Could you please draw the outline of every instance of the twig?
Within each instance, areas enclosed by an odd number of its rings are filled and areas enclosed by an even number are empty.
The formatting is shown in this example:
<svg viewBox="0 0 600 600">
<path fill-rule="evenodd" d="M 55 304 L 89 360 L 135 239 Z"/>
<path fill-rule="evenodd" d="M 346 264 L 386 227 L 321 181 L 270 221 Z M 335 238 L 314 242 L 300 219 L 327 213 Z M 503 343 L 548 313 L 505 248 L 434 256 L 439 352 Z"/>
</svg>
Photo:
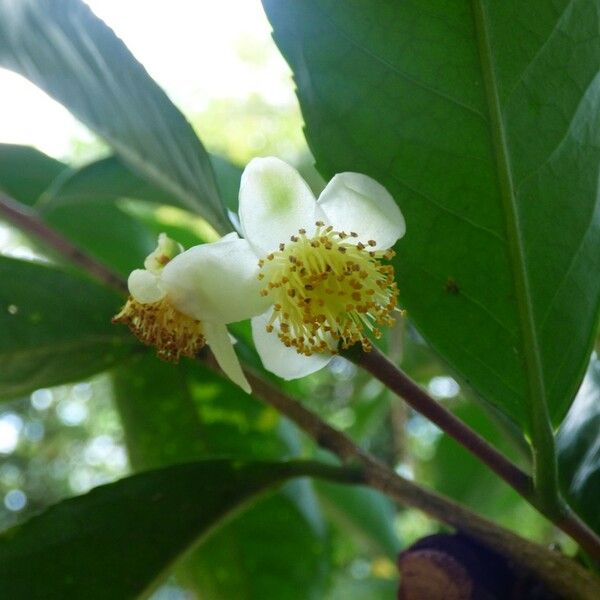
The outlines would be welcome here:
<svg viewBox="0 0 600 600">
<path fill-rule="evenodd" d="M 502 528 L 455 503 L 402 478 L 392 470 L 356 445 L 352 440 L 323 421 L 317 416 L 249 370 L 247 376 L 258 396 L 298 425 L 322 447 L 330 450 L 346 463 L 355 462 L 363 466 L 365 482 L 400 502 L 420 509 L 435 518 L 460 529 L 517 560 L 558 591 L 585 600 L 596 600 L 600 595 L 600 581 L 591 573 L 562 555 L 549 551 Z M 0 193 L 0 214 L 23 230 L 31 234 L 100 281 L 122 293 L 127 291 L 126 281 L 48 226 L 31 210 Z M 570 511 L 556 524 L 571 536 L 594 557 L 600 561 L 600 543 L 594 533 Z M 501 469 L 511 478 L 515 475 L 515 482 L 526 490 L 526 485 L 521 479 L 522 472 L 509 462 Z M 470 450 L 477 450 L 478 442 Z M 393 386 L 387 386 L 397 393 Z"/>
<path fill-rule="evenodd" d="M 353 348 L 343 354 L 370 373 L 408 403 L 413 409 L 426 417 L 482 461 L 522 496 L 530 501 L 534 500 L 532 479 L 485 440 L 425 392 L 404 373 L 374 347 L 369 353 Z"/>
<path fill-rule="evenodd" d="M 366 370 L 401 397 L 415 410 L 429 419 L 477 457 L 519 493 L 526 500 L 558 527 L 575 539 L 584 550 L 600 564 L 600 537 L 586 524 L 565 504 L 561 512 L 547 510 L 544 502 L 535 494 L 532 479 L 512 463 L 492 446 L 436 401 L 414 382 L 400 369 L 393 364 L 375 348 L 369 353 L 353 349 L 344 354 L 351 360 Z"/>
<path fill-rule="evenodd" d="M 322 447 L 328 449 L 345 463 L 362 465 L 365 482 L 401 503 L 421 510 L 436 519 L 467 533 L 528 569 L 555 591 L 568 597 L 595 600 L 600 596 L 600 581 L 596 576 L 565 556 L 522 538 L 444 497 L 405 479 L 358 446 L 346 435 L 330 426 L 319 417 L 247 368 L 246 375 L 255 395 L 291 420 Z M 215 363 L 211 361 L 211 366 L 215 367 Z"/>
<path fill-rule="evenodd" d="M 84 270 L 90 275 L 102 283 L 114 288 L 121 293 L 127 293 L 127 286 L 121 277 L 103 264 L 82 250 L 44 223 L 33 210 L 13 200 L 0 192 L 0 214 L 23 231 L 31 234 L 40 240 L 47 246 L 57 252 L 62 256 Z"/>
</svg>

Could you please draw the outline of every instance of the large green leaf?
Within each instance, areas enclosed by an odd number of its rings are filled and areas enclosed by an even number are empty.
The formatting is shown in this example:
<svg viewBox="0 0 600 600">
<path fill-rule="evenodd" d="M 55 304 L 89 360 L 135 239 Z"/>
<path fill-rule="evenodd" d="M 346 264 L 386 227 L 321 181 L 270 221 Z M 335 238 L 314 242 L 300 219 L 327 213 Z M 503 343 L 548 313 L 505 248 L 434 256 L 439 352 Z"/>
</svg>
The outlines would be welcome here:
<svg viewBox="0 0 600 600">
<path fill-rule="evenodd" d="M 224 213 L 207 153 L 184 117 L 110 29 L 79 0 L 0 0 L 0 64 L 23 75 L 67 107 L 74 115 L 104 138 L 133 170 L 171 195 L 180 205 L 200 214 L 219 230 L 226 231 L 231 228 Z"/>
<path fill-rule="evenodd" d="M 159 188 L 133 173 L 117 156 L 109 156 L 77 169 L 67 170 L 44 192 L 36 206 L 46 221 L 77 244 L 90 252 L 97 258 L 125 274 L 141 265 L 146 255 L 155 247 L 157 235 L 163 231 L 186 247 L 213 240 L 215 236 L 214 230 L 202 219 L 180 209 L 161 205 L 173 204 L 171 197 Z M 215 168 L 218 187 L 225 202 L 230 205 L 237 201 L 241 170 L 225 159 L 211 154 L 209 159 Z"/>
<path fill-rule="evenodd" d="M 160 204 L 174 204 L 180 206 L 178 201 L 173 202 L 173 197 L 160 188 L 135 174 L 116 156 L 110 156 L 65 173 L 43 196 L 37 207 L 43 210 L 66 204 L 76 204 L 92 201 L 105 201 L 123 198 L 143 200 Z M 237 199 L 241 174 L 241 169 L 222 157 L 215 155 L 208 155 L 215 174 L 218 188 L 225 205 L 233 210 L 237 209 Z"/>
<path fill-rule="evenodd" d="M 103 599 L 109 597 L 116 600 L 134 598 L 159 581 L 175 560 L 206 537 L 220 521 L 257 494 L 290 477 L 314 474 L 314 464 L 298 462 L 284 463 L 246 463 L 238 461 L 215 460 L 173 466 L 160 470 L 152 471 L 97 488 L 88 494 L 61 502 L 31 520 L 0 535 L 0 587 L 5 598 L 43 600 L 70 598 Z M 229 556 L 229 563 L 224 568 L 236 569 L 235 557 Z"/>
<path fill-rule="evenodd" d="M 561 476 L 565 491 L 573 506 L 596 532 L 600 533 L 600 513 L 599 509 L 600 491 L 600 360 L 595 356 L 590 364 L 586 377 L 575 401 L 562 425 L 557 438 Z"/>
<path fill-rule="evenodd" d="M 290 456 L 290 449 L 278 433 L 280 420 L 274 410 L 258 403 L 233 385 L 197 363 L 183 363 L 177 367 L 163 363 L 151 356 L 140 356 L 114 370 L 115 398 L 124 427 L 130 459 L 135 469 L 153 468 L 179 462 L 210 457 L 242 457 L 255 460 L 275 460 Z M 223 526 L 204 544 L 177 566 L 177 577 L 207 600 L 258 600 L 263 598 L 284 597 L 290 600 L 310 600 L 324 597 L 329 560 L 325 527 L 309 483 L 295 480 L 267 500 L 253 506 Z"/>
<path fill-rule="evenodd" d="M 137 219 L 123 211 L 113 202 L 89 202 L 82 204 L 60 207 L 43 215 L 45 222 L 95 258 L 126 278 L 132 270 L 142 267 L 145 257 L 156 248 L 157 235 Z"/>
<path fill-rule="evenodd" d="M 25 204 L 33 205 L 44 191 L 57 176 L 67 169 L 67 165 L 48 156 L 32 147 L 12 144 L 0 144 L 0 191 Z"/>
<path fill-rule="evenodd" d="M 9 399 L 38 388 L 56 385 L 86 377 L 110 367 L 132 351 L 135 340 L 125 329 L 112 326 L 109 319 L 119 310 L 122 300 L 119 295 L 85 278 L 45 265 L 0 257 L 0 357 L 2 365 L 0 372 L 0 398 Z"/>
<path fill-rule="evenodd" d="M 429 342 L 473 387 L 526 428 L 531 428 L 532 411 L 541 414 L 546 403 L 555 424 L 562 419 L 581 381 L 589 355 L 600 299 L 600 206 L 598 196 L 600 153 L 600 28 L 597 0 L 569 0 L 425 2 L 305 0 L 263 0 L 277 43 L 293 69 L 306 126 L 307 139 L 323 176 L 343 171 L 365 172 L 386 184 L 406 215 L 407 235 L 397 246 L 396 264 L 402 302 Z"/>
<path fill-rule="evenodd" d="M 133 217 L 118 208 L 114 203 L 115 197 L 106 192 L 114 183 L 108 170 L 103 177 L 98 177 L 88 182 L 88 190 L 93 189 L 95 195 L 91 194 L 67 205 L 53 205 L 41 216 L 48 224 L 97 259 L 124 275 L 128 275 L 133 269 L 142 265 L 144 258 L 155 248 L 157 234 Z M 0 188 L 15 200 L 39 208 L 39 198 L 71 176 L 72 170 L 64 164 L 51 158 L 31 147 L 7 144 L 0 144 Z M 40 240 L 31 238 L 28 242 L 43 252 L 50 251 Z M 158 191 L 155 187 L 132 175 L 139 185 Z M 63 261 L 64 257 L 51 253 L 54 260 Z M 130 172 L 121 166 L 126 173 Z"/>
<path fill-rule="evenodd" d="M 163 205 L 173 204 L 171 197 L 159 188 L 133 173 L 117 156 L 109 156 L 77 169 L 68 170 L 47 189 L 36 206 L 46 221 L 103 261 L 127 273 L 141 264 L 140 257 L 144 258 L 154 247 L 157 235 L 163 231 L 187 247 L 215 239 L 215 232 L 204 220 L 191 214 L 187 211 Z M 219 189 L 225 202 L 230 205 L 237 202 L 241 170 L 222 157 L 210 155 L 210 161 L 214 165 Z M 154 239 L 149 243 L 147 239 L 151 232 Z"/>
<path fill-rule="evenodd" d="M 63 174 L 43 195 L 37 207 L 43 211 L 65 205 L 69 205 L 100 201 L 113 201 L 120 198 L 128 198 L 145 200 L 162 204 L 171 204 L 174 198 L 160 188 L 135 174 L 115 155 L 98 160 L 76 169 L 71 169 Z M 174 205 L 180 205 L 176 200 Z"/>
</svg>

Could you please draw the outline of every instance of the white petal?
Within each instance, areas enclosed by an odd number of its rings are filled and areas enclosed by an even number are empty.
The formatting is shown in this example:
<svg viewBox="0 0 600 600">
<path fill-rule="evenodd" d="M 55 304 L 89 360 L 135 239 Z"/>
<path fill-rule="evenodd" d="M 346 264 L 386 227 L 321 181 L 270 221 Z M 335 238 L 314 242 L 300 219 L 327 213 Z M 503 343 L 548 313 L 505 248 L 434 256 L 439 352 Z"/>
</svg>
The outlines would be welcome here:
<svg viewBox="0 0 600 600">
<path fill-rule="evenodd" d="M 275 332 L 270 333 L 266 332 L 266 325 L 273 311 L 269 310 L 263 314 L 251 320 L 253 338 L 255 346 L 265 368 L 280 377 L 287 380 L 301 378 L 317 371 L 326 366 L 330 362 L 332 355 L 325 353 L 319 353 L 308 356 L 298 353 L 295 349 L 286 347 L 281 341 Z"/>
<path fill-rule="evenodd" d="M 272 157 L 253 159 L 243 172 L 240 185 L 239 210 L 241 224 L 244 234 L 259 256 L 263 256 L 278 248 L 280 243 L 289 241 L 290 236 L 297 234 L 299 229 L 304 228 L 310 236 L 315 229 L 315 222 L 323 217 L 322 213 L 318 210 L 314 196 L 305 181 L 295 169 L 279 159 Z"/>
<path fill-rule="evenodd" d="M 129 292 L 134 299 L 143 304 L 156 303 L 166 295 L 159 285 L 159 278 L 154 274 L 146 270 L 136 269 L 129 275 L 128 282 Z"/>
<path fill-rule="evenodd" d="M 176 257 L 166 265 L 161 276 L 161 284 L 168 294 L 170 302 L 183 313 L 201 321 L 211 321 L 223 323 L 236 322 L 261 313 L 269 305 L 269 300 L 260 296 L 260 291 L 264 285 L 258 279 L 258 260 L 247 241 L 236 237 L 228 237 L 217 242 L 193 247 Z"/>
<path fill-rule="evenodd" d="M 400 210 L 387 190 L 372 178 L 362 174 L 347 172 L 335 175 L 320 195 L 318 204 L 325 213 L 330 224 L 336 229 L 347 233 L 354 232 L 358 234 L 357 240 L 364 243 L 374 239 L 377 243 L 374 249 L 386 249 L 392 247 L 398 239 L 404 235 L 406 227 L 404 218 Z"/>
<path fill-rule="evenodd" d="M 236 354 L 235 354 L 228 330 L 223 324 L 219 323 L 205 322 L 203 325 L 203 330 L 206 341 L 212 352 L 217 362 L 223 371 L 230 379 L 247 393 L 251 394 L 251 388 L 243 372 Z"/>
<path fill-rule="evenodd" d="M 154 251 L 147 256 L 144 262 L 145 269 L 157 275 L 162 271 L 166 263 L 177 255 L 183 252 L 184 250 L 183 246 L 169 237 L 164 233 L 159 234 L 157 246 Z"/>
<path fill-rule="evenodd" d="M 227 234 L 222 237 L 218 240 L 218 242 L 229 241 L 236 239 L 240 239 L 238 233 L 234 231 Z"/>
</svg>

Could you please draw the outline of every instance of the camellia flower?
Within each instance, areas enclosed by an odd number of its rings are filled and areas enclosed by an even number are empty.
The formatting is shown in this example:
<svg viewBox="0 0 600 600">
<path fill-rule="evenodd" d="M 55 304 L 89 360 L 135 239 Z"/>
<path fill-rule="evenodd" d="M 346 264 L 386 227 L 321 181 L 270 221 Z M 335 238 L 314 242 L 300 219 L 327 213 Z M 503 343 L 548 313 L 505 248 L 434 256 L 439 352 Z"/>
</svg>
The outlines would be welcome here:
<svg viewBox="0 0 600 600">
<path fill-rule="evenodd" d="M 209 345 L 219 365 L 229 378 L 249 393 L 250 387 L 242 371 L 225 324 L 239 321 L 264 310 L 264 302 L 260 296 L 260 284 L 256 275 L 258 268 L 248 242 L 233 233 L 214 243 L 196 246 L 186 251 L 163 233 L 159 237 L 158 247 L 144 260 L 145 269 L 134 270 L 127 279 L 130 296 L 120 313 L 114 317 L 113 322 L 127 324 L 135 335 L 144 343 L 155 347 L 160 358 L 176 363 L 181 356 L 194 357 L 205 344 Z M 243 303 L 238 302 L 241 290 L 248 294 Z"/>
<path fill-rule="evenodd" d="M 393 324 L 392 313 L 396 310 L 397 290 L 392 267 L 381 263 L 393 256 L 392 246 L 405 232 L 404 218 L 388 191 L 373 179 L 357 173 L 340 173 L 332 179 L 317 200 L 297 171 L 277 158 L 259 158 L 251 161 L 242 175 L 239 212 L 241 228 L 259 265 L 258 279 L 262 283 L 261 296 L 269 303 L 266 312 L 252 319 L 253 338 L 264 365 L 269 370 L 286 379 L 298 378 L 322 368 L 340 348 L 347 348 L 359 342 L 367 352 L 372 346 L 365 333 L 370 332 L 377 338 L 381 335 L 380 326 Z M 239 287 L 240 303 L 247 302 L 251 294 Z"/>
</svg>

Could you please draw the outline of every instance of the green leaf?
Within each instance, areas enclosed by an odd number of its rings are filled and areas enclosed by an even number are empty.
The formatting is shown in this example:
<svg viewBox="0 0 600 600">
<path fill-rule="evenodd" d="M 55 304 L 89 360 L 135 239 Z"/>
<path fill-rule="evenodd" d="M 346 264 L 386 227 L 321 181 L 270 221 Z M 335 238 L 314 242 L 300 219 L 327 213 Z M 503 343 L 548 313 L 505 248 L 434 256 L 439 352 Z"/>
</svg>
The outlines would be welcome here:
<svg viewBox="0 0 600 600">
<path fill-rule="evenodd" d="M 600 361 L 596 356 L 591 361 L 586 377 L 575 401 L 562 425 L 557 438 L 561 479 L 567 496 L 576 510 L 596 532 L 600 534 L 600 512 L 598 508 L 600 492 Z"/>
<path fill-rule="evenodd" d="M 216 177 L 218 185 L 224 205 L 230 210 L 234 212 L 238 212 L 238 200 L 240 183 L 242 172 L 242 168 L 234 164 L 227 159 L 219 155 L 211 154 L 210 158 Z"/>
<path fill-rule="evenodd" d="M 136 175 L 116 156 L 110 156 L 77 169 L 68 170 L 44 193 L 36 206 L 42 213 L 45 220 L 70 238 L 74 242 L 90 251 L 98 258 L 123 272 L 128 272 L 141 265 L 141 261 L 155 246 L 157 235 L 163 231 L 187 247 L 215 240 L 214 230 L 202 219 L 184 210 L 167 205 L 173 204 L 171 197 L 160 189 Z M 223 197 L 228 204 L 237 203 L 241 170 L 222 157 L 211 155 L 210 159 L 215 168 L 217 183 Z M 102 244 L 102 237 L 111 238 Z M 107 206 L 105 215 L 102 206 Z M 148 236 L 153 238 L 149 243 Z"/>
<path fill-rule="evenodd" d="M 267 598 L 284 598 L 288 600 L 318 600 L 325 597 L 329 567 L 329 551 L 326 537 L 313 529 L 299 509 L 291 491 L 268 498 L 226 525 L 205 544 L 194 563 L 196 583 L 200 592 L 198 596 L 218 600 L 261 600 Z"/>
<path fill-rule="evenodd" d="M 85 165 L 77 169 L 70 169 L 45 192 L 39 203 L 37 208 L 43 211 L 52 210 L 60 206 L 102 201 L 107 202 L 122 198 L 140 199 L 161 204 L 173 204 L 181 206 L 177 199 L 167 193 L 162 189 L 135 174 L 116 156 L 110 156 Z"/>
<path fill-rule="evenodd" d="M 50 157 L 31 147 L 12 144 L 0 144 L 0 190 L 19 202 L 29 205 L 35 204 L 41 194 L 51 183 L 60 174 L 67 169 L 67 165 Z"/>
<path fill-rule="evenodd" d="M 2 365 L 0 372 L 0 398 L 9 399 L 42 387 L 48 387 L 87 377 L 110 367 L 132 351 L 135 341 L 126 329 L 112 326 L 109 319 L 119 310 L 122 300 L 119 295 L 85 278 L 45 265 L 0 257 L 0 357 Z"/>
<path fill-rule="evenodd" d="M 0 65 L 20 73 L 68 108 L 75 116 L 105 139 L 134 171 L 172 196 L 182 206 L 201 215 L 220 231 L 227 231 L 231 229 L 222 207 L 208 155 L 187 121 L 112 31 L 79 0 L 65 0 L 58 2 L 47 0 L 0 0 Z"/>
<path fill-rule="evenodd" d="M 61 502 L 22 525 L 9 530 L 0 536 L 0 585 L 6 597 L 35 599 L 84 598 L 91 600 L 97 598 L 127 599 L 136 597 L 157 582 L 176 559 L 206 537 L 218 523 L 256 495 L 291 477 L 314 474 L 315 463 L 246 463 L 238 461 L 214 460 L 173 466 L 124 479 L 115 483 L 99 487 L 87 494 Z M 235 558 L 230 556 L 223 568 L 236 569 Z"/>
<path fill-rule="evenodd" d="M 114 202 L 116 196 L 110 194 L 112 182 L 110 171 L 99 170 L 103 176 L 85 179 L 88 188 L 79 185 L 74 197 L 79 201 L 65 204 L 51 205 L 41 216 L 45 222 L 97 259 L 124 275 L 141 266 L 145 257 L 155 248 L 157 234 L 117 207 Z M 19 202 L 39 208 L 39 197 L 46 197 L 50 190 L 60 188 L 63 181 L 70 181 L 73 171 L 64 164 L 51 158 L 31 147 L 6 144 L 0 144 L 0 189 Z M 43 253 L 48 251 L 41 240 L 30 237 L 29 242 Z M 138 185 L 160 192 L 154 187 L 135 176 L 131 175 Z M 64 262 L 64 257 L 51 252 L 51 257 L 59 262 Z M 85 189 L 91 193 L 82 198 Z M 124 166 L 120 168 L 126 173 L 130 173 Z"/>
<path fill-rule="evenodd" d="M 158 235 L 137 219 L 130 215 L 113 202 L 88 202 L 81 204 L 64 206 L 42 214 L 45 222 L 95 258 L 126 278 L 132 270 L 143 267 L 144 258 L 155 249 Z"/>
<path fill-rule="evenodd" d="M 129 456 L 135 469 L 153 468 L 179 462 L 210 457 L 242 457 L 255 460 L 276 460 L 291 456 L 291 450 L 279 434 L 279 418 L 275 411 L 257 402 L 229 382 L 197 363 L 183 361 L 179 366 L 163 363 L 145 354 L 119 366 L 114 372 L 115 399 L 124 427 Z M 283 491 L 254 506 L 223 526 L 176 569 L 177 578 L 204 598 L 215 600 L 259 600 L 278 597 L 294 600 L 306 600 L 324 597 L 329 560 L 325 527 L 310 484 L 304 480 L 287 483 Z"/>
<path fill-rule="evenodd" d="M 258 460 L 275 460 L 290 454 L 290 448 L 279 435 L 279 416 L 273 409 L 265 406 L 243 392 L 228 380 L 219 376 L 198 362 L 187 360 L 175 365 L 161 361 L 150 353 L 133 356 L 113 370 L 115 400 L 125 430 L 129 454 L 133 466 L 137 469 L 157 468 L 176 462 L 195 460 L 209 456 L 246 456 Z"/>
<path fill-rule="evenodd" d="M 328 600 L 392 600 L 397 597 L 399 584 L 397 580 L 392 581 L 388 580 L 377 579 L 372 576 L 365 579 L 358 579 L 352 573 L 348 573 L 345 577 L 338 576 L 335 580 L 330 596 L 328 596 Z"/>
<path fill-rule="evenodd" d="M 325 482 L 319 482 L 316 487 L 320 498 L 328 515 L 342 530 L 345 536 L 353 535 L 365 545 L 370 552 L 385 555 L 394 560 L 401 548 L 400 542 L 394 531 L 393 525 L 396 514 L 393 503 L 389 499 L 373 489 L 362 487 L 351 487 Z"/>
<path fill-rule="evenodd" d="M 132 172 L 118 157 L 113 155 L 90 163 L 78 169 L 73 169 L 65 173 L 44 195 L 38 207 L 43 210 L 49 207 L 53 208 L 65 204 L 77 204 L 89 201 L 105 201 L 123 198 L 136 199 L 161 204 L 171 204 L 182 207 L 181 203 L 160 188 Z M 237 200 L 241 175 L 241 169 L 222 157 L 215 155 L 209 155 L 209 159 L 213 167 L 218 188 L 225 205 L 232 210 L 237 210 Z"/>
<path fill-rule="evenodd" d="M 554 423 L 559 423 L 572 401 L 586 368 L 600 300 L 600 212 L 599 195 L 600 136 L 598 72 L 600 68 L 600 39 L 596 0 L 508 2 L 439 3 L 311 0 L 263 0 L 277 43 L 293 69 L 306 126 L 306 135 L 321 173 L 327 177 L 342 171 L 361 171 L 381 181 L 396 199 L 406 216 L 407 234 L 398 244 L 396 264 L 402 303 L 432 346 L 482 395 L 529 430 L 543 421 L 546 404 Z"/>
</svg>

